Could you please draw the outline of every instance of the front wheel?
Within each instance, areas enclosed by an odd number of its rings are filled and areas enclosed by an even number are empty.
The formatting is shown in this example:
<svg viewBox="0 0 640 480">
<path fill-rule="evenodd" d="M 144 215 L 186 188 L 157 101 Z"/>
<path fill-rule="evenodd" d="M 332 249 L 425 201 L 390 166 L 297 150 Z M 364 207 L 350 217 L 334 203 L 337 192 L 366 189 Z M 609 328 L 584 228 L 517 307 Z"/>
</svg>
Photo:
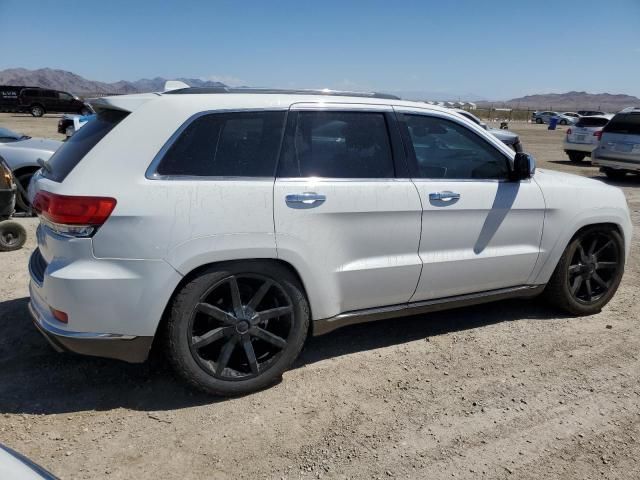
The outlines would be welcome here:
<svg viewBox="0 0 640 480">
<path fill-rule="evenodd" d="M 228 396 L 242 395 L 256 391 L 276 383 L 297 357 L 303 347 L 309 327 L 309 307 L 301 285 L 291 272 L 279 264 L 261 261 L 222 264 L 209 269 L 185 285 L 176 297 L 166 327 L 166 336 L 169 358 L 178 374 L 197 388 L 213 395 Z"/>
<path fill-rule="evenodd" d="M 535 122 L 537 123 L 535 124 L 542 124 L 543 122 L 544 121 L 540 118 L 536 118 Z"/>
<path fill-rule="evenodd" d="M 80 110 L 80 115 L 85 116 L 90 115 L 92 112 L 87 108 L 85 107 Z"/>
<path fill-rule="evenodd" d="M 615 228 L 600 226 L 586 227 L 574 237 L 563 254 L 550 280 L 545 289 L 545 295 L 552 304 L 571 314 L 578 315 L 590 315 L 598 312 L 608 303 L 615 293 L 620 283 L 624 270 L 624 245 L 622 237 Z"/>
</svg>

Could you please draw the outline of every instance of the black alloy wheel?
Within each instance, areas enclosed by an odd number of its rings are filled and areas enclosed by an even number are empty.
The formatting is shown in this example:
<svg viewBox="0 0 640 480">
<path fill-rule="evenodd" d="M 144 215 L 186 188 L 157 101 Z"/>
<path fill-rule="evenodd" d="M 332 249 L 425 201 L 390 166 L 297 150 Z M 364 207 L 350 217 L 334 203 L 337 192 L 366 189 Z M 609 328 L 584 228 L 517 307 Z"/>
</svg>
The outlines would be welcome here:
<svg viewBox="0 0 640 480">
<path fill-rule="evenodd" d="M 267 370 L 277 359 L 287 345 L 292 323 L 293 306 L 291 299 L 281 286 L 269 278 L 255 274 L 233 275 L 223 279 L 203 294 L 194 309 L 190 323 L 190 347 L 192 354 L 199 365 L 215 378 L 223 380 L 239 380 L 254 377 Z"/>
<path fill-rule="evenodd" d="M 616 278 L 621 267 L 621 253 L 617 244 L 606 232 L 595 232 L 586 234 L 577 240 L 571 261 L 567 271 L 569 285 L 571 293 L 577 301 L 588 305 L 598 301 L 608 293 Z"/>
</svg>

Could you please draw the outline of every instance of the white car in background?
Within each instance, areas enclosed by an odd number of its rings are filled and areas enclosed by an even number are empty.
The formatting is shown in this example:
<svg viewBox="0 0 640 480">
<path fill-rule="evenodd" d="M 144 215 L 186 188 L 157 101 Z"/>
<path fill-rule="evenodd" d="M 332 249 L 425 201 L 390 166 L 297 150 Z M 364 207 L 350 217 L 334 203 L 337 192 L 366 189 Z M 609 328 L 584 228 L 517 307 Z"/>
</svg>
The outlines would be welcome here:
<svg viewBox="0 0 640 480">
<path fill-rule="evenodd" d="M 219 395 L 242 395 L 274 384 L 294 362 L 309 335 L 321 335 L 347 325 L 511 298 L 532 297 L 542 293 L 558 308 L 572 315 L 596 314 L 616 293 L 630 248 L 632 225 L 623 191 L 598 181 L 550 170 L 536 170 L 532 156 L 515 152 L 480 126 L 447 109 L 379 94 L 216 88 L 184 88 L 168 92 L 101 98 L 92 103 L 99 114 L 61 147 L 32 182 L 33 203 L 41 222 L 37 230 L 37 248 L 30 258 L 30 310 L 36 327 L 59 350 L 139 362 L 146 360 L 154 339 L 182 378 L 204 391 Z"/>
<path fill-rule="evenodd" d="M 589 116 L 581 117 L 575 125 L 567 129 L 565 138 L 563 144 L 564 150 L 571 162 L 580 162 L 587 156 L 591 156 L 592 151 L 597 147 L 600 136 L 603 129 L 614 115 L 605 115 L 599 116 Z"/>
</svg>

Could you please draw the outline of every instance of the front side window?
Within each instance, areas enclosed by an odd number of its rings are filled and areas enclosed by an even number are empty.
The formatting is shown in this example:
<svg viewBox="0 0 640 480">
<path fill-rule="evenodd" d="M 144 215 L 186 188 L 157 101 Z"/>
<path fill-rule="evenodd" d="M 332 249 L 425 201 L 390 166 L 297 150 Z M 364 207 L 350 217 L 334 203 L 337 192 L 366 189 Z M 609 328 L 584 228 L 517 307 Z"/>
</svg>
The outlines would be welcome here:
<svg viewBox="0 0 640 480">
<path fill-rule="evenodd" d="M 285 112 L 244 112 L 242 113 L 214 113 L 201 116 L 189 124 L 167 151 L 157 169 L 157 174 L 185 176 L 273 177 L 285 116 Z"/>
<path fill-rule="evenodd" d="M 452 121 L 437 117 L 418 115 L 404 115 L 410 146 L 414 150 L 410 153 L 413 178 L 456 179 L 506 179 L 509 175 L 508 159 L 499 151 L 479 136 L 465 127 Z"/>
<path fill-rule="evenodd" d="M 309 112 L 297 112 L 296 120 L 286 138 L 279 174 L 280 177 L 314 177 L 337 178 L 393 178 L 395 174 L 393 159 L 386 120 L 383 113 L 371 112 L 335 112 L 331 111 Z"/>
</svg>

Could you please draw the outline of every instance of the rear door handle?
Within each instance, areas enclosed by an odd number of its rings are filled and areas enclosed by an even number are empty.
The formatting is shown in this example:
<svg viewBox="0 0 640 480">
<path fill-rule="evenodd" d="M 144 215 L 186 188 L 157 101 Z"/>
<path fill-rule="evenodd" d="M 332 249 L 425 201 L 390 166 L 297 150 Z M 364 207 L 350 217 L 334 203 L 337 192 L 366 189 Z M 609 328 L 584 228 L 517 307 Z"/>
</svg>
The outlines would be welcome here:
<svg viewBox="0 0 640 480">
<path fill-rule="evenodd" d="M 458 199 L 462 196 L 460 194 L 455 192 L 449 191 L 444 191 L 440 192 L 434 192 L 429 194 L 429 200 L 449 200 Z"/>
<path fill-rule="evenodd" d="M 320 194 L 313 192 L 305 192 L 298 194 L 290 194 L 286 195 L 285 200 L 287 205 L 291 208 L 301 209 L 308 208 L 312 208 L 322 205 L 326 200 L 326 195 Z"/>
</svg>

